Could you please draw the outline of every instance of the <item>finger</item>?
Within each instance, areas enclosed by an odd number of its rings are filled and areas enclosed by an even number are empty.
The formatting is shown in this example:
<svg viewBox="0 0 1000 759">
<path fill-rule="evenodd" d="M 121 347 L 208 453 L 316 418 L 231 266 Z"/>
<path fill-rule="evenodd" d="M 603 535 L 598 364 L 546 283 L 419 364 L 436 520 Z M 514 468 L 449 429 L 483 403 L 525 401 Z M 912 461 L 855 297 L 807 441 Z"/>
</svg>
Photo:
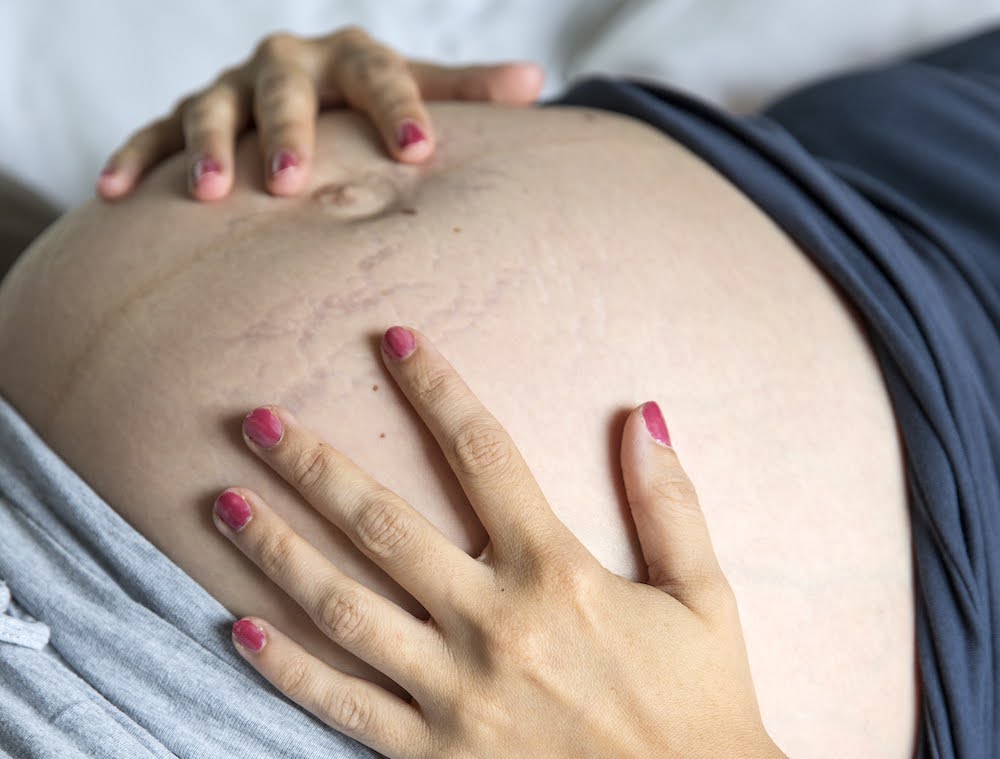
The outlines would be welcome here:
<svg viewBox="0 0 1000 759">
<path fill-rule="evenodd" d="M 359 549 L 381 567 L 415 598 L 440 622 L 448 621 L 463 609 L 469 594 L 489 583 L 488 569 L 455 546 L 423 516 L 397 495 L 374 480 L 349 459 L 299 423 L 285 408 L 270 406 L 256 409 L 244 418 L 243 431 L 249 446 L 280 475 L 298 490 L 309 503 L 346 534 Z"/>
<path fill-rule="evenodd" d="M 235 143 L 237 135 L 249 122 L 248 90 L 237 78 L 224 75 L 207 91 L 192 98 L 182 110 L 181 117 L 189 165 L 189 191 L 198 200 L 216 200 L 228 194 L 233 184 Z"/>
<path fill-rule="evenodd" d="M 109 158 L 98 179 L 96 187 L 100 197 L 111 200 L 125 196 L 131 191 L 146 171 L 167 157 L 183 149 L 184 143 L 179 114 L 175 112 L 170 116 L 161 119 L 136 132 L 119 148 Z"/>
<path fill-rule="evenodd" d="M 538 65 L 531 63 L 508 63 L 492 65 L 478 65 L 456 68 L 418 61 L 409 63 L 409 68 L 424 100 L 461 100 L 489 102 L 506 105 L 527 105 L 539 98 L 544 80 L 544 72 Z"/>
<path fill-rule="evenodd" d="M 254 108 L 269 191 L 277 195 L 297 195 L 305 189 L 315 145 L 315 125 L 318 109 L 318 101 L 314 79 L 305 69 L 289 60 L 279 60 L 261 66 L 256 79 Z"/>
<path fill-rule="evenodd" d="M 378 43 L 359 30 L 353 30 L 348 34 L 341 36 L 337 45 L 332 47 L 329 58 L 321 76 L 321 87 L 340 94 L 349 105 L 369 115 L 392 156 L 399 160 L 410 163 L 418 163 L 428 159 L 434 149 L 434 137 L 429 116 L 422 102 L 419 89 L 405 60 L 394 51 Z"/>
<path fill-rule="evenodd" d="M 681 465 L 675 450 L 671 447 L 669 433 L 657 403 L 647 402 L 632 412 L 625 425 L 621 457 L 625 488 L 649 575 L 649 584 L 665 591 L 699 614 L 710 616 L 715 614 L 730 601 L 732 593 L 712 547 L 707 524 L 694 487 Z"/>
<path fill-rule="evenodd" d="M 216 527 L 309 614 L 319 629 L 336 643 L 385 674 L 411 692 L 429 687 L 428 672 L 439 674 L 446 662 L 442 639 L 433 628 L 423 623 L 384 597 L 345 575 L 311 544 L 295 532 L 256 494 L 244 489 L 228 489 L 215 500 L 213 516 Z"/>
<path fill-rule="evenodd" d="M 563 536 L 566 529 L 553 513 L 526 463 L 505 429 L 481 403 L 453 368 L 424 335 L 414 330 L 392 326 L 382 339 L 382 351 L 388 368 L 415 409 L 436 439 L 490 537 L 497 560 L 502 562 L 528 553 L 536 557 L 550 551 L 555 541 Z"/>
<path fill-rule="evenodd" d="M 233 626 L 232 637 L 238 651 L 256 670 L 282 693 L 333 728 L 388 756 L 413 756 L 428 755 L 430 736 L 428 725 L 415 707 L 388 691 L 366 680 L 343 673 L 327 665 L 309 654 L 299 645 L 262 619 L 252 617 L 239 620 Z"/>
</svg>

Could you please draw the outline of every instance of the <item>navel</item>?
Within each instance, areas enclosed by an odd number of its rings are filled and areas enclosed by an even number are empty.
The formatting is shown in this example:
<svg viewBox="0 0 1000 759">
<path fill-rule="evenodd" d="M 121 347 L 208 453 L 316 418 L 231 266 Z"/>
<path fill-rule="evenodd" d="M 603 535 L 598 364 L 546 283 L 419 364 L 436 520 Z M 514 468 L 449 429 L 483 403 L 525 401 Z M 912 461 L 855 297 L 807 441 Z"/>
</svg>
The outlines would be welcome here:
<svg viewBox="0 0 1000 759">
<path fill-rule="evenodd" d="M 342 220 L 360 220 L 375 217 L 395 207 L 400 201 L 399 192 L 391 180 L 381 174 L 370 173 L 349 181 L 330 183 L 319 188 L 312 193 L 312 199 L 325 213 Z"/>
</svg>

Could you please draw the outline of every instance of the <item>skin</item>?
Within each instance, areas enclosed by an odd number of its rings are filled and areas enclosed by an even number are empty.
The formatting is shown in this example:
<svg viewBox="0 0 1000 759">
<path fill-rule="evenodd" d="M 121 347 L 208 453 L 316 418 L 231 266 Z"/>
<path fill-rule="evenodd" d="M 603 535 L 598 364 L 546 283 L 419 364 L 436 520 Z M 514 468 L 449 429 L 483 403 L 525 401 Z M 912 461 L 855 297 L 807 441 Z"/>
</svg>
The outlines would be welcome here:
<svg viewBox="0 0 1000 759">
<path fill-rule="evenodd" d="M 315 118 L 320 107 L 349 106 L 369 116 L 379 133 L 388 154 L 404 164 L 419 164 L 429 159 L 437 145 L 434 129 L 423 101 L 485 101 L 505 105 L 532 104 L 541 91 L 543 76 L 538 66 L 528 63 L 450 67 L 406 59 L 370 37 L 361 28 L 349 27 L 311 40 L 280 33 L 265 37 L 247 61 L 223 72 L 209 88 L 181 100 L 171 114 L 140 129 L 110 157 L 95 187 L 100 196 L 111 201 L 131 193 L 147 169 L 184 148 L 189 164 L 189 193 L 202 201 L 224 198 L 233 188 L 234 137 L 253 122 L 258 135 L 267 191 L 278 196 L 296 196 L 303 192 L 314 164 Z"/>
<path fill-rule="evenodd" d="M 200 206 L 182 199 L 200 149 L 166 162 L 115 206 L 92 203 L 64 219 L 26 254 L 0 292 L 0 391 L 110 504 L 237 615 L 251 614 L 268 633 L 281 629 L 322 661 L 407 698 L 407 688 L 328 639 L 299 605 L 211 529 L 212 502 L 227 485 L 253 486 L 258 518 L 265 505 L 342 571 L 424 621 L 430 611 L 285 484 L 240 450 L 239 419 L 260 403 L 278 404 L 408 502 L 465 555 L 480 556 L 488 533 L 408 402 L 373 365 L 379 334 L 401 316 L 429 331 L 519 446 L 553 512 L 604 569 L 630 582 L 651 580 L 617 456 L 636 402 L 658 399 L 699 491 L 721 566 L 738 600 L 764 724 L 777 743 L 794 756 L 910 756 L 915 714 L 911 569 L 901 451 L 887 395 L 857 315 L 806 256 L 726 181 L 665 137 L 627 119 L 576 109 L 525 111 L 467 106 L 433 106 L 434 158 L 406 166 L 386 157 L 384 123 L 373 130 L 352 114 L 323 115 L 316 124 L 316 149 L 301 193 L 277 201 L 264 195 L 271 142 L 250 137 L 238 145 L 226 202 Z M 130 188 L 161 148 L 133 159 Z M 681 692 L 706 693 L 703 679 Z"/>
<path fill-rule="evenodd" d="M 501 735 L 504 755 L 567 757 L 785 757 L 764 732 L 756 702 L 734 596 L 716 560 L 695 492 L 668 441 L 662 414 L 654 402 L 634 410 L 627 418 L 621 455 L 628 499 L 649 572 L 648 583 L 632 583 L 606 570 L 556 517 L 512 440 L 425 336 L 396 326 L 383 338 L 382 354 L 392 376 L 436 439 L 491 539 L 476 561 L 457 548 L 409 505 L 385 489 L 279 407 L 257 409 L 243 423 L 250 448 L 416 598 L 432 615 L 423 625 L 341 573 L 250 491 L 226 491 L 216 502 L 216 527 L 303 606 L 322 631 L 402 684 L 411 696 L 406 702 L 324 665 L 263 620 L 241 619 L 233 629 L 240 652 L 278 688 L 330 724 L 391 757 L 496 756 Z M 670 636 L 670 648 L 661 646 L 660 635 Z"/>
</svg>

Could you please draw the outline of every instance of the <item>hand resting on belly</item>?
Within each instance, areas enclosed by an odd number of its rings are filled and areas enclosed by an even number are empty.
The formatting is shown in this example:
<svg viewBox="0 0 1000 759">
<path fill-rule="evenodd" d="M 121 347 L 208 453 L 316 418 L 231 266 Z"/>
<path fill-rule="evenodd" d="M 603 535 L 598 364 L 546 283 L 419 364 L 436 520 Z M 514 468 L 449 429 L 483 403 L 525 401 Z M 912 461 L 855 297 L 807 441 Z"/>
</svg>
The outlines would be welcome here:
<svg viewBox="0 0 1000 759">
<path fill-rule="evenodd" d="M 416 508 L 468 554 L 482 550 L 486 536 L 434 442 L 377 362 L 380 335 L 391 323 L 419 324 L 513 437 L 559 517 L 607 569 L 642 580 L 642 564 L 621 481 L 618 451 L 626 411 L 645 399 L 658 399 L 701 499 L 722 567 L 737 593 L 764 722 L 789 755 L 908 755 L 914 720 L 912 588 L 902 461 L 892 413 L 875 360 L 850 307 L 791 241 L 727 182 L 677 144 L 633 120 L 579 109 L 516 110 L 471 104 L 433 106 L 438 148 L 430 164 L 403 167 L 384 157 L 374 132 L 356 115 L 336 112 L 319 118 L 316 162 L 305 195 L 290 199 L 264 196 L 254 136 L 239 143 L 234 193 L 224 201 L 203 205 L 186 199 L 183 161 L 167 161 L 133 196 L 113 205 L 92 202 L 64 218 L 31 248 L 0 289 L 0 389 L 59 454 L 131 523 L 236 614 L 264 616 L 335 666 L 399 688 L 316 633 L 309 618 L 212 529 L 210 504 L 222 488 L 250 486 L 345 572 L 420 615 L 420 606 L 244 449 L 238 430 L 248 409 L 278 402 Z"/>
</svg>

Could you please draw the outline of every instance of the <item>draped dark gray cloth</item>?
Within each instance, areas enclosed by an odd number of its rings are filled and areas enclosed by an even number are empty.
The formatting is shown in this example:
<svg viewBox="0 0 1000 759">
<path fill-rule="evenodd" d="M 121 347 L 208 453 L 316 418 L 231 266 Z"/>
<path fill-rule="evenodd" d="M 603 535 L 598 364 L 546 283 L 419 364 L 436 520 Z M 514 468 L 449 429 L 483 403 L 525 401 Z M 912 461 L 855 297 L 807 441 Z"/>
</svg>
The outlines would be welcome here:
<svg viewBox="0 0 1000 759">
<path fill-rule="evenodd" d="M 821 82 L 779 100 L 756 117 L 730 116 L 688 97 L 647 84 L 596 79 L 579 83 L 554 103 L 598 107 L 639 118 L 679 140 L 729 178 L 788 233 L 835 282 L 860 311 L 881 366 L 904 442 L 915 561 L 917 646 L 922 696 L 919 757 L 1000 758 L 1000 292 L 1000 33 L 1000 28 L 924 55 Z"/>
</svg>

